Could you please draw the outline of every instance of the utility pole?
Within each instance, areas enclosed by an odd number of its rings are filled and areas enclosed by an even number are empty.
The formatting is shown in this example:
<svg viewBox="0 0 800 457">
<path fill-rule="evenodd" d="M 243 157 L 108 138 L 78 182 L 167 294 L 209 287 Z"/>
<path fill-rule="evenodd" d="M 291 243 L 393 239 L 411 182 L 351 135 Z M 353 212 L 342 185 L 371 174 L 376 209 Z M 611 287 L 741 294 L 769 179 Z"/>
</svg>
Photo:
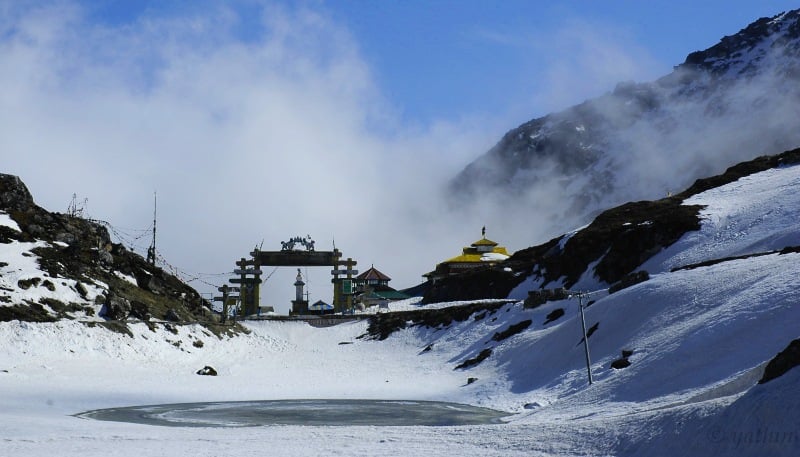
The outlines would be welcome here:
<svg viewBox="0 0 800 457">
<path fill-rule="evenodd" d="M 591 370 L 591 362 L 585 318 L 583 303 L 583 298 L 587 297 L 594 292 L 588 292 L 576 291 L 578 292 L 566 291 L 572 296 L 577 297 L 579 306 L 581 325 L 585 354 L 585 359 L 589 385 L 593 384 L 593 378 Z"/>
<path fill-rule="evenodd" d="M 151 264 L 151 265 L 155 265 L 156 261 L 156 231 L 157 209 L 157 195 L 154 191 L 154 209 L 153 232 L 152 241 L 147 253 L 147 262 Z"/>
<path fill-rule="evenodd" d="M 584 295 L 583 293 L 579 292 L 577 296 L 578 296 L 578 300 L 580 312 L 585 354 L 586 364 L 587 369 L 588 381 L 589 385 L 593 384 L 593 379 L 591 369 L 591 363 L 587 332 L 586 329 L 584 310 L 582 302 Z"/>
</svg>

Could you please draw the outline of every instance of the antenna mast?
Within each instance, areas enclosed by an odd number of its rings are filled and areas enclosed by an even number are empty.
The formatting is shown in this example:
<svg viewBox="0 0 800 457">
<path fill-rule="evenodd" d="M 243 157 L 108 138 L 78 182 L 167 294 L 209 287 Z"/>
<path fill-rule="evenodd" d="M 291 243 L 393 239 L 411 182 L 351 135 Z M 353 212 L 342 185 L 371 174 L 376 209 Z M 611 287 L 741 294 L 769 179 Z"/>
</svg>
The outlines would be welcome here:
<svg viewBox="0 0 800 457">
<path fill-rule="evenodd" d="M 156 259 L 156 232 L 157 210 L 157 195 L 154 191 L 154 208 L 153 231 L 152 242 L 147 252 L 147 262 L 152 265 L 155 265 Z"/>
</svg>

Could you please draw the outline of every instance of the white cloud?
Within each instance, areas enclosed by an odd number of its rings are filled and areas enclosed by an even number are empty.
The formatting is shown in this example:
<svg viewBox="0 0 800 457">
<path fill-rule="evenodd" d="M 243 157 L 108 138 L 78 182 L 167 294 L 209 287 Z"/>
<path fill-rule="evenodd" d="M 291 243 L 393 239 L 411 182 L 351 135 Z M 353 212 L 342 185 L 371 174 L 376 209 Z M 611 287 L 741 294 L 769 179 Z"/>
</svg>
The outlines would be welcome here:
<svg viewBox="0 0 800 457">
<path fill-rule="evenodd" d="M 444 255 L 431 247 L 452 222 L 442 217 L 434 192 L 455 164 L 480 153 L 489 144 L 486 132 L 474 128 L 466 135 L 460 125 L 444 123 L 415 132 L 393 124 L 391 111 L 374 84 L 369 70 L 351 36 L 321 13 L 303 9 L 263 8 L 262 33 L 245 41 L 237 37 L 238 12 L 220 7 L 175 17 L 143 15 L 131 24 L 112 26 L 89 21 L 81 8 L 69 3 L 12 11 L 2 15 L 0 66 L 15 70 L 0 74 L 0 152 L 6 173 L 21 175 L 42 207 L 64 212 L 73 192 L 88 199 L 88 214 L 121 227 L 147 227 L 152 219 L 152 191 L 159 192 L 159 249 L 169 262 L 191 272 L 221 272 L 233 269 L 233 262 L 264 240 L 264 249 L 274 249 L 291 236 L 312 234 L 319 249 L 330 249 L 334 238 L 339 248 L 363 264 L 374 263 L 395 279 L 397 287 L 411 286 Z M 284 269 L 269 281 L 265 301 L 284 309 L 290 298 L 294 272 Z M 329 271 L 317 268 L 310 281 L 316 298 L 330 299 Z M 368 125 L 379 121 L 385 129 L 379 134 L 370 131 Z"/>
<path fill-rule="evenodd" d="M 537 91 L 533 96 L 534 106 L 539 106 L 547 112 L 558 111 L 608 91 L 621 81 L 646 81 L 662 75 L 669 69 L 655 59 L 644 46 L 638 45 L 629 31 L 618 25 L 608 25 L 577 19 L 565 21 L 555 32 L 553 36 L 540 35 L 532 40 L 537 59 L 541 59 L 545 71 Z"/>
</svg>

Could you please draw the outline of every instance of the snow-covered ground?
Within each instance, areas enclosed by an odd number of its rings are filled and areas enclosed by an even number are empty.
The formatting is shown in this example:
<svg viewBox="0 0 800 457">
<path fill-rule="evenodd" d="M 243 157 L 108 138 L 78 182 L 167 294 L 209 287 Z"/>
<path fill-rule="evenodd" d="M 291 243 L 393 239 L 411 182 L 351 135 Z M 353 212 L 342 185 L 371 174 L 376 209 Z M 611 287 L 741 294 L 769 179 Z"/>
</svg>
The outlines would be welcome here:
<svg viewBox="0 0 800 457">
<path fill-rule="evenodd" d="M 318 329 L 301 322 L 252 322 L 249 335 L 219 339 L 198 326 L 179 326 L 177 335 L 160 327 L 154 332 L 143 324 L 130 324 L 134 337 L 71 321 L 41 324 L 0 322 L 0 454 L 9 456 L 60 455 L 200 455 L 423 455 L 498 456 L 604 455 L 657 456 L 692 455 L 800 455 L 800 400 L 796 394 L 800 373 L 798 367 L 767 384 L 756 385 L 766 362 L 799 336 L 800 254 L 771 254 L 670 273 L 672 267 L 717 258 L 767 251 L 800 244 L 800 165 L 767 171 L 693 197 L 687 204 L 707 204 L 701 231 L 689 234 L 646 264 L 652 279 L 611 295 L 602 294 L 586 311 L 587 326 L 598 325 L 590 341 L 594 384 L 588 386 L 576 300 L 552 302 L 530 311 L 518 303 L 507 304 L 494 313 L 441 328 L 409 327 L 380 342 L 359 337 L 367 331 L 365 321 Z M 454 427 L 308 427 L 182 428 L 95 421 L 71 416 L 87 410 L 118 406 L 204 401 L 294 399 L 306 398 L 401 399 L 453 401 L 513 412 L 504 424 Z M 491 336 L 529 318 L 533 323 L 526 331 L 496 342 Z M 488 348 L 493 351 L 489 358 L 471 369 L 455 370 L 455 366 Z M 625 350 L 633 351 L 629 367 L 617 371 L 609 366 Z M 220 372 L 215 378 L 194 373 L 207 364 Z M 544 325 L 547 315 L 561 307 L 565 316 Z M 412 302 L 398 307 L 418 309 Z"/>
</svg>

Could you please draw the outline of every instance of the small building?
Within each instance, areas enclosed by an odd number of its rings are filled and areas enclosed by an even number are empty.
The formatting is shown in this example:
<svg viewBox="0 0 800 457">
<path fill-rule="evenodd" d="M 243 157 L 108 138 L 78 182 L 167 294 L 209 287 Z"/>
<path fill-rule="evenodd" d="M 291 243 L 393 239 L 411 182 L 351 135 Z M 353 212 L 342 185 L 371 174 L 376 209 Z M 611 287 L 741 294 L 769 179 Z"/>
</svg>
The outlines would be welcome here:
<svg viewBox="0 0 800 457">
<path fill-rule="evenodd" d="M 308 306 L 308 314 L 333 314 L 334 310 L 334 306 L 325 302 L 321 300 L 319 300 L 314 303 Z"/>
<path fill-rule="evenodd" d="M 393 301 L 406 299 L 411 297 L 396 290 L 387 284 L 392 279 L 378 270 L 373 265 L 369 269 L 357 276 L 354 280 L 354 290 L 356 297 L 356 302 L 361 304 L 366 308 L 377 305 L 380 306 L 386 306 L 389 302 Z"/>
<path fill-rule="evenodd" d="M 486 230 L 483 226 L 482 233 L 482 238 L 474 242 L 469 246 L 462 249 L 462 254 L 439 263 L 433 271 L 422 275 L 427 279 L 432 282 L 438 279 L 463 272 L 472 269 L 484 266 L 497 264 L 510 257 L 505 247 L 501 246 L 496 242 L 485 238 Z"/>
<path fill-rule="evenodd" d="M 296 291 L 296 295 L 295 300 L 292 300 L 292 308 L 290 314 L 297 315 L 303 315 L 308 314 L 309 309 L 308 306 L 308 300 L 304 296 L 304 289 L 305 283 L 302 276 L 300 269 L 298 267 L 297 272 L 296 280 L 294 284 Z"/>
</svg>

